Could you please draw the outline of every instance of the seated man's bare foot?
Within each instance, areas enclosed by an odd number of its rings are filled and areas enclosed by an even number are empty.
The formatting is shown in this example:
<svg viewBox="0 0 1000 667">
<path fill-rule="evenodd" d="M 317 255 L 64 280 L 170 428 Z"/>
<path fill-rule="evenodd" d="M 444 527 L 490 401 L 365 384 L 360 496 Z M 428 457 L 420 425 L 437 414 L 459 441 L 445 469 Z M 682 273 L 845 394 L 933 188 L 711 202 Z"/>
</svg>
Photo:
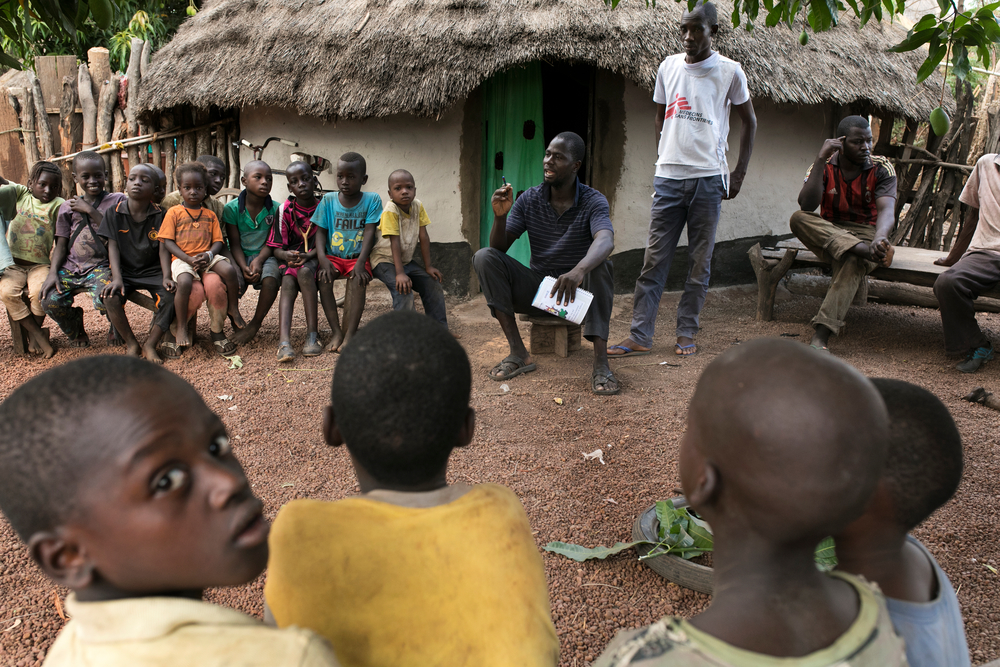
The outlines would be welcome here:
<svg viewBox="0 0 1000 667">
<path fill-rule="evenodd" d="M 127 343 L 126 355 L 134 357 L 140 357 L 142 353 L 142 349 L 136 340 L 132 342 Z"/>
<path fill-rule="evenodd" d="M 697 353 L 697 347 L 692 337 L 684 336 L 678 336 L 675 346 L 675 354 L 678 356 L 691 356 Z"/>
<path fill-rule="evenodd" d="M 147 341 L 143 346 L 141 351 L 143 356 L 146 360 L 161 366 L 164 362 L 157 352 L 156 346 Z"/>
<path fill-rule="evenodd" d="M 644 347 L 636 343 L 631 338 L 627 338 L 617 345 L 607 346 L 607 353 L 608 357 L 623 357 L 647 355 L 651 352 L 651 348 Z"/>
<path fill-rule="evenodd" d="M 252 321 L 244 327 L 237 330 L 234 325 L 234 331 L 233 335 L 229 337 L 232 342 L 238 345 L 241 345 L 251 341 L 255 337 L 259 330 L 260 326 L 253 321 Z"/>
<path fill-rule="evenodd" d="M 888 268 L 891 266 L 894 254 L 894 247 L 886 242 L 883 242 L 882 247 L 885 252 L 885 254 L 882 259 L 879 263 L 882 267 Z"/>
</svg>

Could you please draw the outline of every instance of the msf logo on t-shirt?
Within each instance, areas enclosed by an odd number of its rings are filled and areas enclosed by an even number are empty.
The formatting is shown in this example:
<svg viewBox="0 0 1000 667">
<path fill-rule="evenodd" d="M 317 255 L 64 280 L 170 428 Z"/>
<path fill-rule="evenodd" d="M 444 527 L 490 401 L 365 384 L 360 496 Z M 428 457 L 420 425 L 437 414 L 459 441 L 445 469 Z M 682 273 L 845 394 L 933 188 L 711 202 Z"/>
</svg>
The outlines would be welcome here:
<svg viewBox="0 0 1000 667">
<path fill-rule="evenodd" d="M 673 117 L 680 111 L 689 111 L 691 108 L 685 97 L 681 97 L 679 94 L 675 94 L 675 99 L 667 108 L 665 115 L 665 120 Z"/>
<path fill-rule="evenodd" d="M 685 97 L 675 94 L 675 100 L 669 104 L 665 113 L 664 120 L 675 118 L 679 120 L 687 120 L 704 123 L 712 125 L 713 121 L 709 118 L 704 117 L 701 112 L 692 111 L 692 108 Z"/>
</svg>

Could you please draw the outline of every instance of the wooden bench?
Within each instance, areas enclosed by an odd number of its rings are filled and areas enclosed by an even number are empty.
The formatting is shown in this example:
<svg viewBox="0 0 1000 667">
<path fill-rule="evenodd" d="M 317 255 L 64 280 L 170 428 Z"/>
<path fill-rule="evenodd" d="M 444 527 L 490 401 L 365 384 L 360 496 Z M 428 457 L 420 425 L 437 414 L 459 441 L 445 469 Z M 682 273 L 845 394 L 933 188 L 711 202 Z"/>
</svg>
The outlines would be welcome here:
<svg viewBox="0 0 1000 667">
<path fill-rule="evenodd" d="M 756 320 L 761 321 L 772 321 L 777 284 L 791 268 L 830 267 L 829 263 L 820 259 L 795 238 L 780 242 L 771 248 L 763 248 L 757 243 L 748 252 L 758 283 L 758 294 Z M 932 287 L 938 275 L 949 268 L 933 264 L 934 260 L 946 256 L 946 252 L 896 246 L 891 267 L 877 267 L 868 277 L 894 283 L 902 283 L 922 287 Z M 855 306 L 867 303 L 869 296 L 869 283 L 867 279 L 861 283 L 854 301 Z M 1000 289 L 996 289 L 981 296 L 996 298 L 1000 297 Z"/>
<path fill-rule="evenodd" d="M 581 349 L 581 326 L 564 319 L 539 311 L 528 314 L 521 314 L 518 319 L 531 323 L 529 350 L 532 355 L 553 353 L 560 357 L 567 358 L 570 352 Z"/>
<path fill-rule="evenodd" d="M 13 347 L 15 354 L 24 355 L 28 354 L 29 349 L 28 334 L 20 325 L 17 321 L 12 320 L 5 308 L 11 332 Z M 133 291 L 127 298 L 127 300 L 155 313 L 156 309 L 155 301 L 149 296 L 144 293 Z M 49 328 L 43 328 L 42 330 L 47 339 L 49 335 Z"/>
</svg>

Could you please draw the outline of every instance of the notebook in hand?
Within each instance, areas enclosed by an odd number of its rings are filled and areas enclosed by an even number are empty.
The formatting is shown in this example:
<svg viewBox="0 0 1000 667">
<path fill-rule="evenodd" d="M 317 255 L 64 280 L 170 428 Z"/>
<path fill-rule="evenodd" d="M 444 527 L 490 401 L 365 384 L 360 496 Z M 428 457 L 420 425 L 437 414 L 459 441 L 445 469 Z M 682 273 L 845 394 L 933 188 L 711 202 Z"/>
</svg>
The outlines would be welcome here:
<svg viewBox="0 0 1000 667">
<path fill-rule="evenodd" d="M 582 323 L 593 300 L 593 293 L 577 287 L 574 300 L 568 304 L 557 303 L 556 296 L 551 294 L 556 281 L 554 277 L 548 276 L 543 279 L 532 302 L 532 306 L 538 309 L 567 320 L 578 325 Z"/>
</svg>

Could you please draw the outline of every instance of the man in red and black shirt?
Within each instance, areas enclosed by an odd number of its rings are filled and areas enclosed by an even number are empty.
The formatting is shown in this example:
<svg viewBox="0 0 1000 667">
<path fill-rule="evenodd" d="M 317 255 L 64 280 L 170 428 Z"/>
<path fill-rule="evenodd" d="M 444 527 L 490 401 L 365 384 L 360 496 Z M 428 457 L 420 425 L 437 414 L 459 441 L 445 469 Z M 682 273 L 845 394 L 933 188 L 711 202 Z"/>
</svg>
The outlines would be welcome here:
<svg viewBox="0 0 1000 667">
<path fill-rule="evenodd" d="M 894 252 L 887 238 L 893 226 L 896 194 L 896 175 L 888 159 L 871 155 L 872 133 L 868 121 L 861 116 L 848 116 L 838 125 L 837 138 L 825 141 L 814 163 L 809 169 L 798 199 L 801 210 L 794 213 L 790 221 L 791 231 L 817 256 L 830 262 L 832 267 L 832 282 L 818 314 L 812 320 L 815 332 L 810 345 L 823 351 L 828 351 L 828 339 L 844 326 L 844 319 L 863 278 L 878 266 L 889 266 Z M 820 206 L 820 216 L 813 212 Z"/>
</svg>

